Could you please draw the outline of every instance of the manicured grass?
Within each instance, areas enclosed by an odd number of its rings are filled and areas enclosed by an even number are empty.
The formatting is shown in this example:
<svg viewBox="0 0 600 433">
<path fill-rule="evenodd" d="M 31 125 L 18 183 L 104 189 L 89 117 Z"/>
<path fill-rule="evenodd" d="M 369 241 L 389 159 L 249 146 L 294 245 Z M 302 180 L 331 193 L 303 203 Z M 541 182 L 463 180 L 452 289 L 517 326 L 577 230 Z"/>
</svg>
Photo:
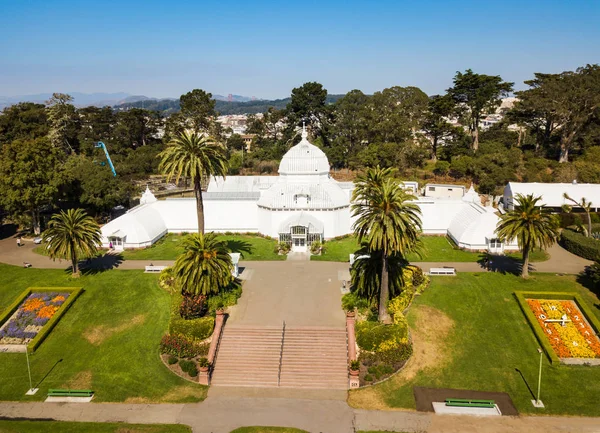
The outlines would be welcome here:
<svg viewBox="0 0 600 433">
<path fill-rule="evenodd" d="M 84 291 L 30 358 L 33 384 L 41 390 L 32 398 L 24 395 L 29 386 L 24 353 L 0 353 L 0 400 L 45 400 L 48 388 L 91 389 L 95 391 L 94 401 L 169 402 L 190 402 L 204 400 L 207 388 L 186 381 L 172 374 L 159 360 L 158 349 L 161 337 L 167 331 L 169 315 L 169 294 L 158 287 L 156 274 L 145 274 L 141 271 L 108 271 L 73 279 L 64 270 L 27 269 L 0 264 L 0 310 L 7 308 L 19 294 L 28 287 L 38 286 L 83 287 Z"/>
<path fill-rule="evenodd" d="M 242 427 L 234 430 L 230 433 L 309 433 L 304 430 L 294 428 L 263 426 L 253 426 L 249 427 Z"/>
<path fill-rule="evenodd" d="M 264 238 L 259 236 L 238 234 L 234 235 L 218 235 L 218 238 L 226 243 L 232 252 L 240 252 L 242 255 L 242 260 L 285 260 L 286 256 L 281 256 L 274 252 L 277 242 L 273 239 Z M 153 245 L 143 249 L 123 251 L 122 255 L 125 260 L 175 260 L 179 254 L 183 253 L 182 241 L 186 235 L 174 234 L 168 234 Z"/>
<path fill-rule="evenodd" d="M 83 432 L 90 433 L 188 433 L 192 431 L 190 427 L 182 425 L 155 425 L 112 423 L 69 422 L 49 421 L 18 421 L 0 420 L 0 432 L 5 433 L 45 433 L 50 432 L 73 433 L 79 433 Z"/>
<path fill-rule="evenodd" d="M 312 255 L 310 260 L 323 261 L 328 261 L 349 262 L 349 254 L 355 253 L 359 248 L 359 244 L 354 236 L 348 236 L 343 238 L 328 240 L 323 244 L 324 252 L 320 255 Z"/>
<path fill-rule="evenodd" d="M 414 262 L 476 262 L 484 258 L 482 253 L 464 251 L 456 247 L 447 237 L 441 236 L 423 236 L 421 239 L 423 243 L 423 248 L 422 257 L 412 254 L 408 256 L 409 261 Z M 325 251 L 321 256 L 311 256 L 311 260 L 349 262 L 349 255 L 359 249 L 359 245 L 354 236 L 350 236 L 342 238 L 326 241 L 324 245 Z M 543 251 L 535 251 L 530 254 L 530 261 L 535 262 L 544 261 L 548 259 L 548 255 Z M 522 257 L 521 253 L 509 253 L 508 256 L 520 261 Z"/>
<path fill-rule="evenodd" d="M 599 300 L 594 294 L 576 282 L 575 277 L 538 274 L 526 281 L 516 276 L 496 273 L 464 274 L 453 277 L 433 277 L 430 286 L 423 295 L 416 298 L 407 316 L 410 325 L 417 334 L 418 319 L 421 330 L 436 309 L 454 322 L 447 335 L 436 338 L 435 328 L 441 320 L 432 318 L 430 325 L 434 331 L 421 338 L 429 341 L 429 346 L 420 346 L 426 350 L 435 349 L 428 355 L 434 364 L 430 369 L 419 370 L 403 380 L 402 373 L 388 381 L 368 389 L 353 391 L 349 401 L 380 401 L 385 406 L 396 408 L 414 408 L 413 386 L 419 386 L 508 392 L 520 413 L 600 416 L 600 407 L 597 403 L 600 399 L 600 367 L 553 365 L 544 356 L 541 398 L 546 406 L 544 410 L 535 409 L 531 403 L 532 396 L 527 386 L 536 391 L 539 363 L 538 342 L 514 296 L 514 291 L 558 291 L 579 293 L 590 306 L 596 316 L 600 317 Z"/>
</svg>

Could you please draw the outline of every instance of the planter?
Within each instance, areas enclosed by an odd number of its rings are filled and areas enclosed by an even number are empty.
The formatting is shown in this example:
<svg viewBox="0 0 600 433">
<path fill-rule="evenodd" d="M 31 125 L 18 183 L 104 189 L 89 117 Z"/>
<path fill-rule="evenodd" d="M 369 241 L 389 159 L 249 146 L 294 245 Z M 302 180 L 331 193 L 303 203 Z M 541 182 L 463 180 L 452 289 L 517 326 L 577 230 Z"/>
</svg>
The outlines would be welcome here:
<svg viewBox="0 0 600 433">
<path fill-rule="evenodd" d="M 346 317 L 349 318 L 354 318 L 356 317 L 356 313 L 353 309 L 353 311 L 346 311 Z"/>
<path fill-rule="evenodd" d="M 216 315 L 220 316 L 225 315 L 225 310 L 222 308 L 215 310 Z"/>
<path fill-rule="evenodd" d="M 360 372 L 359 370 L 349 370 L 350 376 L 353 377 L 358 377 Z"/>
<path fill-rule="evenodd" d="M 208 373 L 209 369 L 209 367 L 207 366 L 203 367 L 199 367 L 199 372 L 204 373 Z"/>
</svg>

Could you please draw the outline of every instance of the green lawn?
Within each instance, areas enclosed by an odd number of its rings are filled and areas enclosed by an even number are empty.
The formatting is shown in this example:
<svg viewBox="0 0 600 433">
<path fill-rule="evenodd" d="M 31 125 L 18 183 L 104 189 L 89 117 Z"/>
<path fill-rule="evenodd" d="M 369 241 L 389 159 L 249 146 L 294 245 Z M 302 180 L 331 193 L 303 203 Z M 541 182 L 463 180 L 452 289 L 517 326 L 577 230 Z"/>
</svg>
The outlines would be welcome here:
<svg viewBox="0 0 600 433">
<path fill-rule="evenodd" d="M 30 358 L 34 386 L 39 386 L 40 391 L 33 397 L 23 395 L 29 386 L 24 353 L 0 353 L 0 400 L 45 400 L 48 388 L 94 389 L 95 393 L 94 401 L 169 402 L 190 402 L 204 400 L 207 388 L 188 382 L 171 373 L 160 361 L 158 353 L 159 342 L 168 327 L 170 299 L 168 293 L 158 287 L 157 275 L 145 274 L 141 271 L 109 271 L 74 279 L 63 270 L 26 269 L 0 264 L 0 310 L 9 306 L 21 291 L 31 286 L 82 286 L 84 291 L 37 350 Z"/>
<path fill-rule="evenodd" d="M 409 261 L 414 262 L 475 262 L 482 259 L 482 253 L 470 252 L 459 249 L 446 237 L 442 236 L 423 236 L 421 238 L 424 247 L 422 257 L 412 254 L 408 256 Z M 341 239 L 326 241 L 324 245 L 325 251 L 321 256 L 311 256 L 311 260 L 349 262 L 349 254 L 356 252 L 359 246 L 354 236 L 348 236 Z M 542 251 L 535 251 L 530 256 L 530 260 L 534 262 L 548 260 L 547 254 Z M 507 256 L 520 260 L 522 255 L 519 253 L 511 253 Z"/>
<path fill-rule="evenodd" d="M 280 427 L 264 426 L 252 426 L 250 427 L 242 427 L 234 430 L 230 433 L 309 433 L 304 430 L 293 428 Z"/>
<path fill-rule="evenodd" d="M 242 255 L 242 260 L 285 260 L 286 256 L 275 253 L 276 241 L 258 236 L 237 234 L 235 235 L 218 235 L 219 239 L 226 242 L 232 252 L 240 252 Z M 124 260 L 175 260 L 177 256 L 183 252 L 182 241 L 186 235 L 174 234 L 168 234 L 150 247 L 136 250 L 127 250 L 122 253 Z"/>
<path fill-rule="evenodd" d="M 83 432 L 88 433 L 189 433 L 192 431 L 190 427 L 182 425 L 155 425 L 112 423 L 67 422 L 51 421 L 20 421 L 0 420 L 0 433 L 45 433 L 49 432 L 72 433 L 79 433 Z"/>
<path fill-rule="evenodd" d="M 368 406 L 370 401 L 378 401 L 384 406 L 395 408 L 414 408 L 413 386 L 436 387 L 508 392 L 520 413 L 600 416 L 600 367 L 552 365 L 544 357 L 541 398 L 546 406 L 545 410 L 534 409 L 531 403 L 532 396 L 519 370 L 531 389 L 536 389 L 539 364 L 538 342 L 512 293 L 517 290 L 536 291 L 569 291 L 579 293 L 593 308 L 594 314 L 600 318 L 599 300 L 594 294 L 576 282 L 575 277 L 538 274 L 526 281 L 516 276 L 496 273 L 463 274 L 453 277 L 433 277 L 430 286 L 422 296 L 417 297 L 410 309 L 407 318 L 414 332 L 429 327 L 422 338 L 429 341 L 429 345 L 421 346 L 429 352 L 423 360 L 432 364 L 430 368 L 422 370 L 417 366 L 411 375 L 404 377 L 402 372 L 388 381 L 370 388 L 351 392 L 350 400 L 353 405 Z M 444 337 L 437 327 L 443 322 L 436 310 L 443 313 L 454 324 Z"/>
</svg>

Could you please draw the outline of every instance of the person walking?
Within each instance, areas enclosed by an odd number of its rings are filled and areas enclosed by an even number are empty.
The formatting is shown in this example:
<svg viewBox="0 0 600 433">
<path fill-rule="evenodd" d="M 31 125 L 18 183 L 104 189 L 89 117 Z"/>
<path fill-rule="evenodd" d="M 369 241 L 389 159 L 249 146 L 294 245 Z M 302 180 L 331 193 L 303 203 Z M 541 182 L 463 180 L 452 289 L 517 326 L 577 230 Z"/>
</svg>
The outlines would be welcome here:
<svg viewBox="0 0 600 433">
<path fill-rule="evenodd" d="M 19 235 L 17 238 L 17 247 L 21 247 L 22 243 L 21 245 L 21 238 Z"/>
<path fill-rule="evenodd" d="M 109 243 L 109 250 L 111 250 L 112 252 L 113 248 L 113 244 L 111 240 Z"/>
</svg>

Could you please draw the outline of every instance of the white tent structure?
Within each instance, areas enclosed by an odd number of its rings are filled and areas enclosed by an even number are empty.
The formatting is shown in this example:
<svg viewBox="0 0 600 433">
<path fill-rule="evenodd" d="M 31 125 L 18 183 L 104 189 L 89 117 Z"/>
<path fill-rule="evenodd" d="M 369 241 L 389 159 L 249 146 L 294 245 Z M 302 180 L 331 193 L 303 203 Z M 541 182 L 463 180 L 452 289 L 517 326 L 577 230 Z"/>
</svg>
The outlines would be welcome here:
<svg viewBox="0 0 600 433">
<path fill-rule="evenodd" d="M 575 181 L 571 183 L 529 183 L 509 182 L 504 189 L 503 200 L 504 209 L 509 210 L 514 209 L 514 202 L 517 194 L 527 195 L 531 194 L 535 197 L 541 197 L 540 203 L 549 208 L 560 208 L 564 205 L 574 206 L 573 202 L 569 201 L 564 198 L 565 193 L 578 202 L 584 197 L 587 202 L 591 201 L 596 210 L 600 207 L 600 184 L 580 184 Z"/>
<path fill-rule="evenodd" d="M 314 242 L 352 233 L 351 198 L 354 184 L 350 182 L 338 182 L 329 176 L 330 167 L 325 153 L 308 141 L 306 131 L 302 130 L 302 140 L 285 154 L 279 166 L 279 176 L 234 176 L 211 179 L 207 189 L 203 194 L 206 232 L 257 232 L 290 244 L 293 251 L 305 252 Z M 420 197 L 416 202 L 421 209 L 424 234 L 449 235 L 461 248 L 499 252 L 517 247 L 513 245 L 501 245 L 493 238 L 498 217 L 494 209 L 481 206 L 479 197 L 472 187 L 461 197 Z M 102 227 L 103 246 L 107 247 L 111 244 L 116 249 L 145 247 L 151 245 L 166 233 L 197 232 L 196 202 L 194 198 L 178 198 L 157 200 L 147 188 L 138 206 Z M 405 182 L 404 188 L 416 190 L 416 183 Z"/>
</svg>

